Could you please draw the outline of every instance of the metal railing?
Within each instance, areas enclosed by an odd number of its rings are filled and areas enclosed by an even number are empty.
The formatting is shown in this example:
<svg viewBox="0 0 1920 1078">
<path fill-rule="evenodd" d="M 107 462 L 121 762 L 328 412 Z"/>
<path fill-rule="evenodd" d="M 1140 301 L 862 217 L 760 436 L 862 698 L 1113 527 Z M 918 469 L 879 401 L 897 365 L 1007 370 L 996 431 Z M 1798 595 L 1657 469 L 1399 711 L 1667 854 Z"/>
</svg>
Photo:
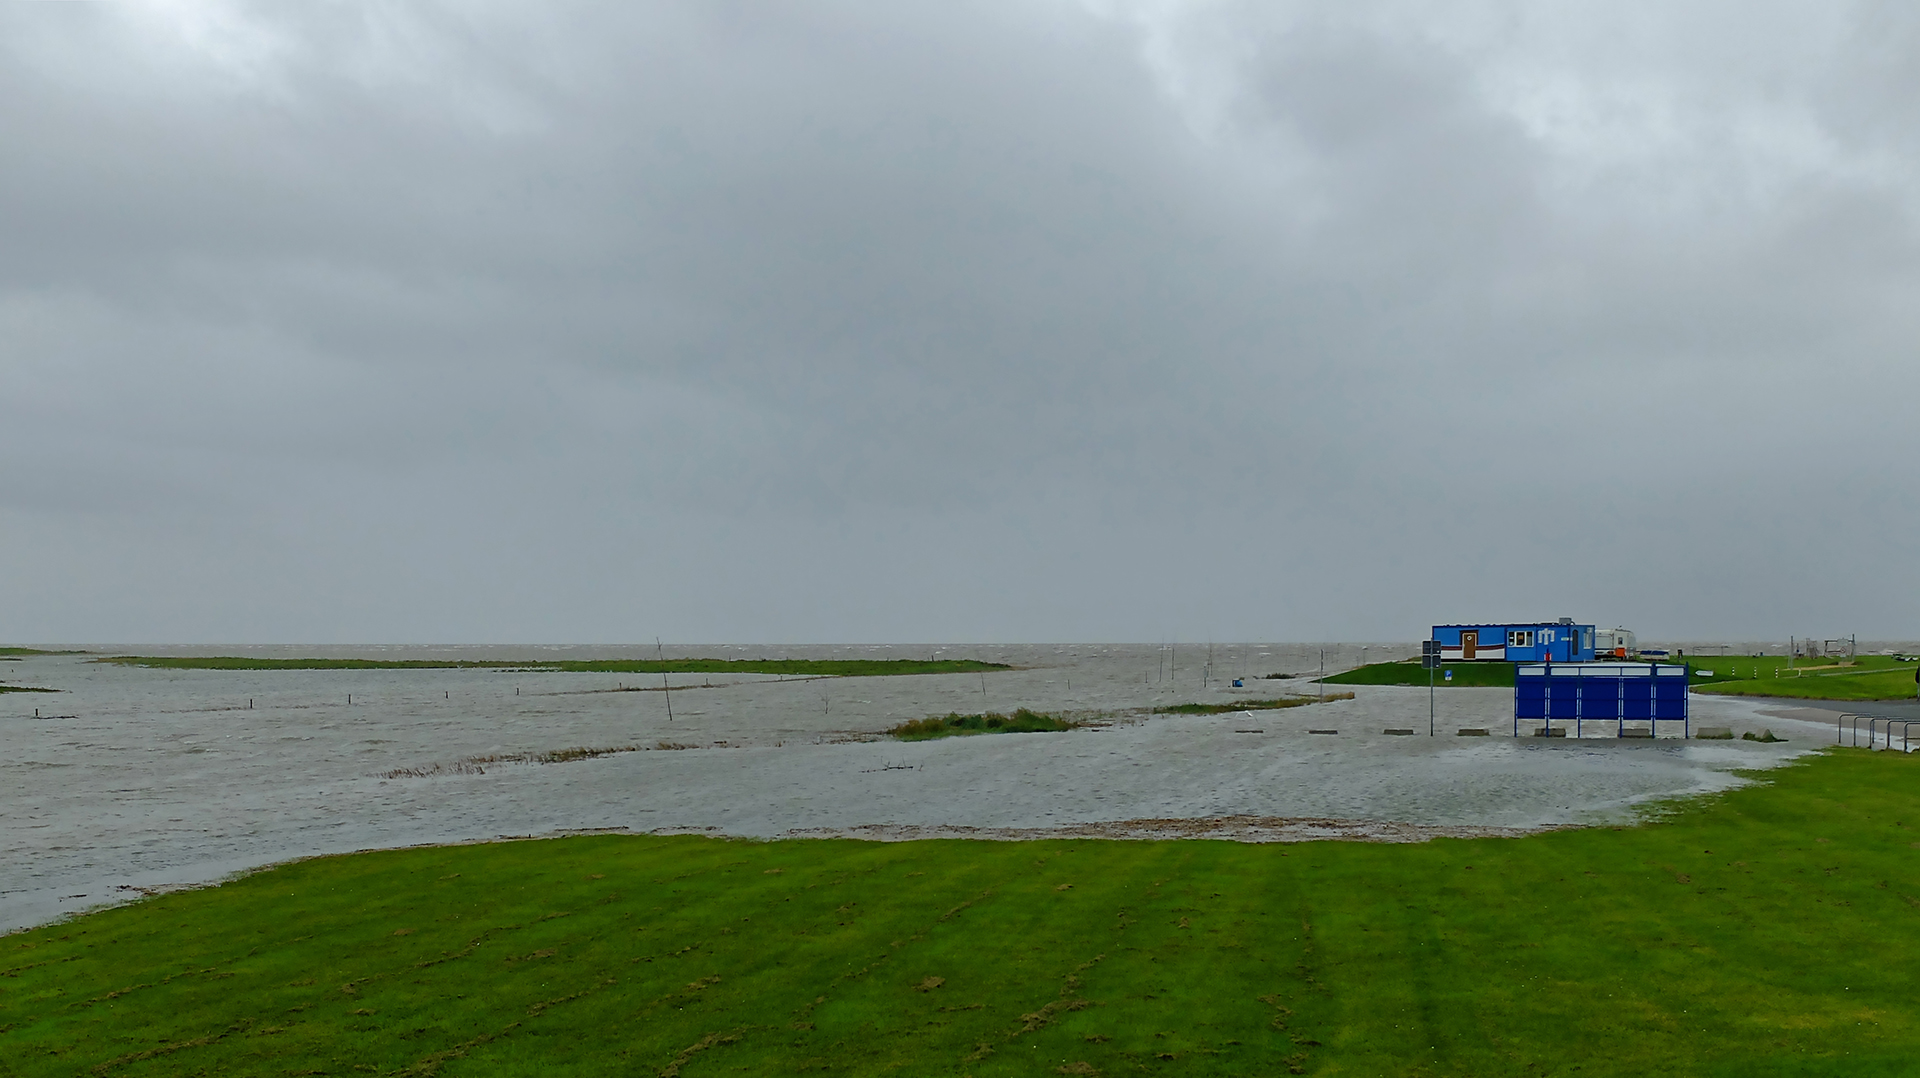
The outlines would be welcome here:
<svg viewBox="0 0 1920 1078">
<path fill-rule="evenodd" d="M 1875 747 L 1877 723 L 1888 723 L 1889 747 L 1891 735 L 1890 728 L 1893 722 L 1898 720 L 1881 716 L 1870 716 L 1868 720 L 1869 730 L 1869 742 L 1868 747 L 1871 751 Z"/>
<path fill-rule="evenodd" d="M 1892 726 L 1902 725 L 1902 753 L 1911 751 L 1911 726 L 1920 725 L 1920 719 L 1904 719 L 1860 713 L 1842 713 L 1836 717 L 1836 744 L 1846 744 L 1850 742 L 1852 747 L 1859 747 L 1858 739 L 1859 725 L 1863 720 L 1868 724 L 1869 740 L 1867 747 L 1871 750 L 1880 745 L 1879 736 L 1883 731 L 1886 736 L 1885 749 L 1892 749 Z M 1885 724 L 1884 730 L 1879 726 Z"/>
<path fill-rule="evenodd" d="M 1900 719 L 1898 720 L 1889 720 L 1888 732 L 1889 736 L 1888 748 L 1891 749 L 1891 726 L 1896 723 L 1902 725 L 1902 753 L 1911 753 L 1910 734 L 1913 725 L 1920 725 L 1920 719 Z"/>
<path fill-rule="evenodd" d="M 1857 748 L 1857 721 L 1864 716 L 1854 713 L 1842 713 L 1836 717 L 1836 744 L 1844 744 L 1842 726 L 1852 719 L 1851 726 L 1854 732 L 1853 746 Z"/>
</svg>

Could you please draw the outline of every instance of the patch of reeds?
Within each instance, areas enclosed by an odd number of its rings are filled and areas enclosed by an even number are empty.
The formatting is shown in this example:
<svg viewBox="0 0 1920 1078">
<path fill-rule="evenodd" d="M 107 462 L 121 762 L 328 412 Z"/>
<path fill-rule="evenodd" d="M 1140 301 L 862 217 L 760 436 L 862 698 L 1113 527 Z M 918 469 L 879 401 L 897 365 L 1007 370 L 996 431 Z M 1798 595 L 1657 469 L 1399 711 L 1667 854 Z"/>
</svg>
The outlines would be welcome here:
<svg viewBox="0 0 1920 1078">
<path fill-rule="evenodd" d="M 64 690 L 26 686 L 6 685 L 0 685 L 0 693 L 15 692 L 42 693 L 56 693 Z"/>
<path fill-rule="evenodd" d="M 1323 697 L 1293 697 L 1262 699 L 1251 699 L 1222 703 L 1188 703 L 1155 708 L 1154 714 L 1211 715 L 1237 713 L 1244 711 L 1284 709 L 1314 704 L 1322 700 L 1329 701 L 1354 699 L 1355 693 L 1350 692 L 1328 693 Z"/>
<path fill-rule="evenodd" d="M 977 734 L 1028 732 L 1057 732 L 1076 728 L 1081 724 L 1057 715 L 1020 708 L 1010 715 L 994 712 L 964 715 L 957 713 L 904 722 L 886 731 L 897 739 L 910 741 Z"/>
<path fill-rule="evenodd" d="M 545 764 L 570 762 L 629 752 L 643 751 L 643 746 L 627 745 L 611 747 L 575 747 L 545 752 L 492 754 L 472 757 L 454 763 L 398 768 L 380 774 L 385 778 L 415 778 L 449 774 L 462 775 L 486 774 L 485 768 L 490 765 L 517 763 Z M 659 748 L 684 748 L 690 746 L 670 745 L 662 743 Z"/>
</svg>

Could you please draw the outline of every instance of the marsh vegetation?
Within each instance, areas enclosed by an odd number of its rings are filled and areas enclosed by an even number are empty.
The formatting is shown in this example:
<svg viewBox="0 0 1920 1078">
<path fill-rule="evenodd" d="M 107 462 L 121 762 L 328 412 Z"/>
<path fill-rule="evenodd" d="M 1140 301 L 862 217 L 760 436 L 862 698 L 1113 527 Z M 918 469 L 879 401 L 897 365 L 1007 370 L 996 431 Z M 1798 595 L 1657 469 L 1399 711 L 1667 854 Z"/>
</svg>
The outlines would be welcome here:
<svg viewBox="0 0 1920 1078">
<path fill-rule="evenodd" d="M 1010 714 L 995 713 L 961 714 L 957 713 L 905 722 L 888 729 L 887 733 L 900 740 L 913 741 L 980 734 L 1008 733 L 1057 732 L 1075 729 L 1082 724 L 1058 715 L 1021 708 Z"/>
<path fill-rule="evenodd" d="M 1326 694 L 1322 697 L 1309 696 L 1260 699 L 1247 699 L 1214 703 L 1187 703 L 1153 708 L 1155 714 L 1208 715 L 1229 714 L 1247 711 L 1288 709 L 1313 704 L 1324 701 L 1351 700 L 1356 695 L 1350 691 Z"/>
</svg>

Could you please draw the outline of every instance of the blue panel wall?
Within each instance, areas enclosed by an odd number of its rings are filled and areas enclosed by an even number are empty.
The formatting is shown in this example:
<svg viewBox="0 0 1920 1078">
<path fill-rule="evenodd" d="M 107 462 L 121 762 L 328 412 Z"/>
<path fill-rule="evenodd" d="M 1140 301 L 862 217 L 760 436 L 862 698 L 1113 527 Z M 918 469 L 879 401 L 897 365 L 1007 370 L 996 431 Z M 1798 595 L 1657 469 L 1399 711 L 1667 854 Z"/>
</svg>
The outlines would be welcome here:
<svg viewBox="0 0 1920 1078">
<path fill-rule="evenodd" d="M 1543 677 L 1516 678 L 1516 689 L 1515 712 L 1516 718 L 1531 719 L 1540 719 L 1546 716 L 1546 701 L 1547 679 Z"/>
<path fill-rule="evenodd" d="M 1621 678 L 1622 688 L 1621 718 L 1628 720 L 1646 720 L 1652 718 L 1653 678 L 1643 678 L 1629 679 Z"/>
<path fill-rule="evenodd" d="M 1687 715 L 1687 678 L 1656 678 L 1654 682 L 1653 719 L 1659 720 L 1674 719 L 1685 719 Z"/>
<path fill-rule="evenodd" d="M 1649 664 L 1575 663 L 1561 664 L 1520 665 L 1516 669 L 1514 712 L 1517 729 L 1518 720 L 1575 721 L 1687 721 L 1689 676 L 1686 667 Z"/>
</svg>

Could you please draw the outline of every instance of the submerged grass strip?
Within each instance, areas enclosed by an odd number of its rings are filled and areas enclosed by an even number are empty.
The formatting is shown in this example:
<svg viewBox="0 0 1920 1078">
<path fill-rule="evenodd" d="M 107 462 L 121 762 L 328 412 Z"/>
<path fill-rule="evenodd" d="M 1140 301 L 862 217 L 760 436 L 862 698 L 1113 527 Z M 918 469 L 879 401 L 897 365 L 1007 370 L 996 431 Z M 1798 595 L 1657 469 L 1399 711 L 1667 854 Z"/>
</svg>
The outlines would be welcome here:
<svg viewBox="0 0 1920 1078">
<path fill-rule="evenodd" d="M 48 688 L 26 686 L 0 685 L 0 693 L 18 692 L 33 693 L 57 693 L 64 690 Z"/>
<path fill-rule="evenodd" d="M 958 713 L 905 722 L 886 731 L 899 740 L 915 741 L 954 736 L 995 733 L 1055 732 L 1075 729 L 1079 723 L 1051 714 L 1019 708 L 1013 714 L 987 713 L 964 715 Z"/>
<path fill-rule="evenodd" d="M 489 669 L 646 674 L 669 673 L 751 673 L 808 676 L 881 676 L 983 672 L 1012 669 L 1009 665 L 973 660 L 766 660 L 740 659 L 610 660 L 394 660 L 307 658 L 282 659 L 226 656 L 193 657 L 129 656 L 104 657 L 92 661 L 159 669 L 239 670 L 408 670 Z"/>
<path fill-rule="evenodd" d="M 0 1056 L 8 1075 L 579 1074 L 1089 1075 L 1832 1075 L 1911 1075 L 1920 1056 L 1920 1013 L 1909 1006 L 1920 961 L 1920 808 L 1914 758 L 1842 749 L 1765 777 L 1768 783 L 1672 808 L 1649 825 L 1407 845 L 1336 843 L 1253 845 L 1207 841 L 880 842 L 607 836 L 371 853 L 311 860 L 0 939 Z"/>
<path fill-rule="evenodd" d="M 1349 700 L 1356 695 L 1352 692 L 1328 693 L 1323 697 L 1294 697 L 1263 699 L 1249 699 L 1223 703 L 1188 703 L 1155 708 L 1153 713 L 1160 714 L 1207 715 L 1227 714 L 1247 711 L 1284 709 L 1310 705 L 1320 701 Z"/>
</svg>

